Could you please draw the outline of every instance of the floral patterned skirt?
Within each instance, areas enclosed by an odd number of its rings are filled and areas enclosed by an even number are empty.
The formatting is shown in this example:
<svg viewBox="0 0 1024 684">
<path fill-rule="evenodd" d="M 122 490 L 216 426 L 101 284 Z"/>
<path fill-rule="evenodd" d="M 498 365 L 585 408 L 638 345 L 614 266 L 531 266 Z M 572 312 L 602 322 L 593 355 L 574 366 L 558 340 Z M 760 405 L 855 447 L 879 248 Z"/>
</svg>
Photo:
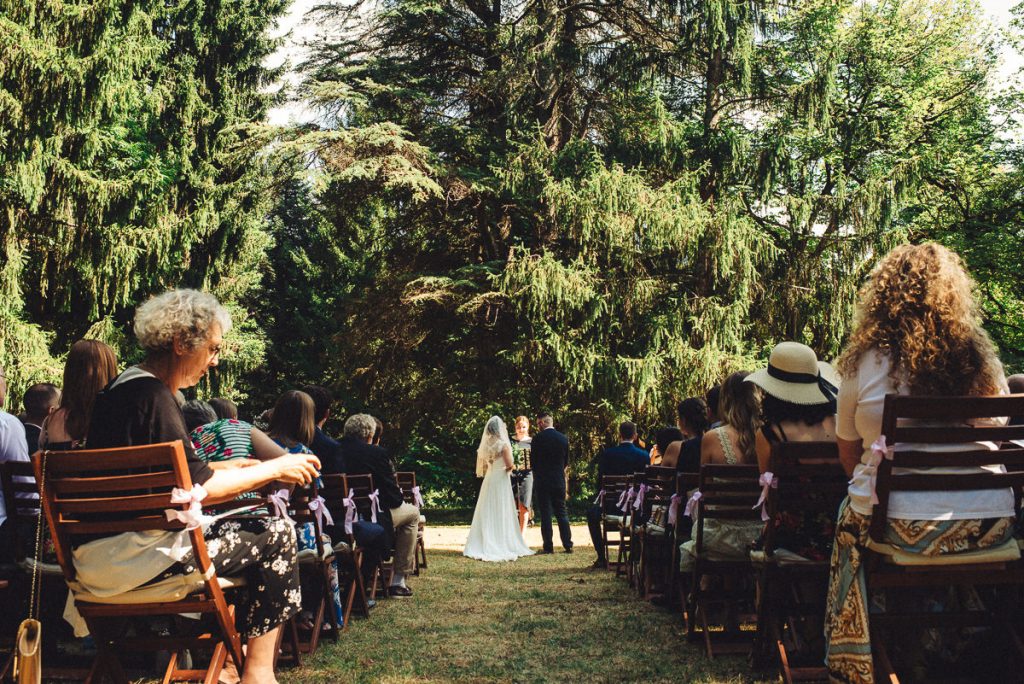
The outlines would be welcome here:
<svg viewBox="0 0 1024 684">
<path fill-rule="evenodd" d="M 236 626 L 240 633 L 251 639 L 267 633 L 293 616 L 301 610 L 301 590 L 296 555 L 296 536 L 294 526 L 285 519 L 268 517 L 222 519 L 212 524 L 204 536 L 209 557 L 219 577 L 246 577 L 246 586 L 234 589 L 229 602 L 235 606 Z M 151 582 L 178 574 L 189 574 L 195 571 L 194 561 L 190 552 L 182 561 L 174 564 Z"/>
<path fill-rule="evenodd" d="M 832 554 L 825 626 L 826 658 L 830 681 L 848 684 L 870 684 L 874 681 L 869 624 L 868 592 L 863 564 L 863 550 L 867 543 L 871 518 L 858 513 L 851 508 L 847 498 L 840 508 Z M 1013 537 L 1014 518 L 1007 518 L 934 521 L 889 520 L 885 541 L 904 550 L 929 556 L 979 550 L 1004 543 Z"/>
</svg>

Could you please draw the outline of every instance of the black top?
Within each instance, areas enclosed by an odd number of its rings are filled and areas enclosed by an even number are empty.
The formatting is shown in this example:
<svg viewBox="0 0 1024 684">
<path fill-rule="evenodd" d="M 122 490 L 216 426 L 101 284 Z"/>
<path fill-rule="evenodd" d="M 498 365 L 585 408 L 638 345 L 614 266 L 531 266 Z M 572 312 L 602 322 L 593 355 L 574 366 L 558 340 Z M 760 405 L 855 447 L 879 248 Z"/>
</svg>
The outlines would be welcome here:
<svg viewBox="0 0 1024 684">
<path fill-rule="evenodd" d="M 698 435 L 683 442 L 681 446 L 676 468 L 677 472 L 696 473 L 700 472 L 702 435 Z"/>
<path fill-rule="evenodd" d="M 157 378 L 147 375 L 127 380 L 115 385 L 117 378 L 96 396 L 86 443 L 89 449 L 97 449 L 154 444 L 179 440 L 183 443 L 191 477 L 194 484 L 203 484 L 212 477 L 213 471 L 206 463 L 196 457 L 182 413 L 169 388 Z"/>
<path fill-rule="evenodd" d="M 597 484 L 599 490 L 604 476 L 622 476 L 644 471 L 650 460 L 649 454 L 632 443 L 621 443 L 617 446 L 605 448 L 598 456 Z"/>
<path fill-rule="evenodd" d="M 38 449 L 39 438 L 41 433 L 41 428 L 35 424 L 24 423 L 28 452 L 30 455 L 35 453 Z"/>
<path fill-rule="evenodd" d="M 558 484 L 565 482 L 565 469 L 568 465 L 569 457 L 568 441 L 565 435 L 552 428 L 542 430 L 532 439 L 531 458 L 535 482 Z"/>
<path fill-rule="evenodd" d="M 375 488 L 379 490 L 381 507 L 389 511 L 402 505 L 404 500 L 396 481 L 395 469 L 388 453 L 384 448 L 369 444 L 352 437 L 344 437 L 339 443 L 339 452 L 347 474 L 368 474 L 372 476 Z"/>
<path fill-rule="evenodd" d="M 312 451 L 320 460 L 322 474 L 338 474 L 345 473 L 345 461 L 342 455 L 339 442 L 328 435 L 316 426 L 313 440 L 309 446 Z"/>
</svg>

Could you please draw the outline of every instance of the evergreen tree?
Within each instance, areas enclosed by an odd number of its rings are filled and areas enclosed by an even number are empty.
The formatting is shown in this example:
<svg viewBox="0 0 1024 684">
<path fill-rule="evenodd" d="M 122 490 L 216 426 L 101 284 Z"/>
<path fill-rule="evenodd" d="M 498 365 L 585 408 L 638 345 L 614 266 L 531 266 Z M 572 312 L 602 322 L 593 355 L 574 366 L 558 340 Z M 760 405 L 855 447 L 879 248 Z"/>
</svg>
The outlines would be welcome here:
<svg viewBox="0 0 1024 684">
<path fill-rule="evenodd" d="M 236 263 L 255 264 L 266 246 L 259 234 L 267 204 L 262 171 L 256 157 L 230 154 L 244 140 L 241 125 L 262 119 L 269 99 L 261 90 L 274 76 L 260 64 L 274 47 L 265 32 L 284 8 L 285 0 L 120 3 L 111 1 L 1 0 L 0 9 L 0 223 L 4 301 L 0 308 L 0 360 L 13 371 L 15 389 L 54 370 L 48 346 L 59 356 L 70 341 L 92 329 L 117 339 L 135 304 L 152 293 L 177 285 L 212 287 L 232 297 L 238 292 Z M 238 350 L 259 352 L 239 337 Z"/>
</svg>

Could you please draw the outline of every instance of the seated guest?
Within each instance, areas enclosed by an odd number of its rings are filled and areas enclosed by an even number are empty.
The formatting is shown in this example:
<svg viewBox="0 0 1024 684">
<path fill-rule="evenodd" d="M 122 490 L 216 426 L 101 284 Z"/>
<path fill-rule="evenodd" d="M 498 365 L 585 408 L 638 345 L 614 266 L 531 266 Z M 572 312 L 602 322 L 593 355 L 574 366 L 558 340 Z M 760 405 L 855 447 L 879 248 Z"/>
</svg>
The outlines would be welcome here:
<svg viewBox="0 0 1024 684">
<path fill-rule="evenodd" d="M 828 644 L 826 660 L 832 682 L 871 682 L 873 669 L 868 600 L 862 551 L 868 540 L 875 469 L 870 446 L 880 436 L 885 395 L 892 393 L 929 396 L 994 395 L 1006 392 L 1006 381 L 995 348 L 984 330 L 972 280 L 956 254 L 936 243 L 898 246 L 880 261 L 859 294 L 854 327 L 838 363 L 842 380 L 837 399 L 837 432 L 840 457 L 851 476 L 847 498 L 840 507 L 832 556 L 825 633 Z M 906 551 L 930 556 L 973 551 L 1008 542 L 1012 537 L 1014 525 L 1014 496 L 1010 490 L 982 490 L 959 492 L 893 492 L 889 499 L 886 542 Z M 938 452 L 949 446 L 920 444 L 914 450 Z M 995 444 L 980 442 L 974 448 L 995 450 Z M 979 470 L 965 467 L 964 474 Z"/>
<path fill-rule="evenodd" d="M 344 426 L 344 436 L 340 442 L 342 455 L 348 474 L 370 474 L 380 497 L 381 513 L 379 519 L 385 530 L 391 534 L 394 541 L 394 571 L 391 585 L 388 590 L 389 597 L 406 598 L 412 596 L 412 590 L 406 585 L 406 579 L 414 570 L 417 537 L 420 512 L 418 508 L 403 501 L 402 493 L 396 482 L 394 466 L 388 452 L 381 447 L 371 444 L 376 426 L 373 417 L 366 414 L 355 414 L 347 419 Z"/>
<path fill-rule="evenodd" d="M 0 463 L 11 461 L 28 462 L 30 457 L 26 440 L 24 427 L 17 417 L 2 410 L 6 400 L 7 387 L 3 370 L 0 367 Z M 5 504 L 2 491 L 0 491 L 0 563 L 13 563 L 13 532 L 8 522 Z"/>
<path fill-rule="evenodd" d="M 69 450 L 84 447 L 91 420 L 93 405 L 98 394 L 118 373 L 117 360 L 114 350 L 104 343 L 97 340 L 79 340 L 72 345 L 66 360 L 63 375 L 63 387 L 58 408 L 43 422 L 39 447 L 54 450 Z"/>
<path fill-rule="evenodd" d="M 29 453 L 35 453 L 39 447 L 39 439 L 43 423 L 46 419 L 58 406 L 61 393 L 57 386 L 51 383 L 38 383 L 28 388 L 23 397 L 23 404 L 25 411 L 24 424 Z"/>
<path fill-rule="evenodd" d="M 208 402 L 215 412 L 218 418 L 223 419 L 238 419 L 238 409 L 234 402 L 226 398 L 213 398 Z"/>
<path fill-rule="evenodd" d="M 314 417 L 315 408 L 312 398 L 303 391 L 290 390 L 283 393 L 276 403 L 271 416 L 268 436 L 281 447 L 292 453 L 313 454 L 306 444 L 311 444 L 315 428 Z M 311 522 L 297 528 L 299 550 L 316 549 L 317 543 L 315 525 Z M 340 625 L 343 618 L 338 568 L 335 561 L 330 573 L 330 580 L 336 614 Z M 307 628 L 312 630 L 313 617 L 310 611 L 303 611 L 301 624 Z M 332 546 L 332 541 L 327 531 L 322 531 L 321 543 Z M 323 483 L 318 480 L 318 486 Z"/>
<path fill-rule="evenodd" d="M 701 439 L 701 463 L 735 464 L 756 462 L 755 439 L 759 410 L 759 399 L 756 386 L 743 382 L 749 373 L 743 371 L 731 374 L 721 386 L 718 413 L 722 423 L 717 427 L 713 428 Z"/>
<path fill-rule="evenodd" d="M 330 391 L 326 388 L 316 385 L 305 385 L 301 389 L 312 398 L 314 405 L 314 435 L 309 448 L 317 455 L 323 465 L 324 474 L 341 473 L 345 472 L 344 463 L 341 457 L 339 442 L 324 432 L 323 427 L 331 415 L 331 410 L 334 399 Z"/>
<path fill-rule="evenodd" d="M 772 445 L 780 442 L 835 441 L 836 387 L 839 383 L 828 363 L 820 362 L 811 348 L 797 342 L 782 342 L 772 350 L 768 367 L 755 372 L 746 378 L 746 382 L 756 384 L 761 390 L 761 428 L 757 434 L 755 446 L 760 472 L 768 471 Z M 834 531 L 832 516 L 817 518 L 793 514 L 771 521 L 775 525 L 777 545 L 811 560 L 823 560 L 829 557 Z"/>
<path fill-rule="evenodd" d="M 698 472 L 700 463 L 700 448 L 702 439 L 709 426 L 709 409 L 702 398 L 688 398 L 679 403 L 677 410 L 677 424 L 683 436 L 679 441 L 674 442 L 667 447 L 662 463 L 665 467 L 676 467 L 679 472 Z"/>
<path fill-rule="evenodd" d="M 186 427 L 190 433 L 197 428 L 207 424 L 214 423 L 217 419 L 217 415 L 213 408 L 209 403 L 199 400 L 191 400 L 182 404 L 181 408 Z"/>
<path fill-rule="evenodd" d="M 90 448 L 97 449 L 180 441 L 184 447 L 192 480 L 207 490 L 205 503 L 216 504 L 276 481 L 307 485 L 315 476 L 319 463 L 314 455 L 284 455 L 246 468 L 214 470 L 196 456 L 174 393 L 197 383 L 218 361 L 223 335 L 231 326 L 230 316 L 212 295 L 192 290 L 174 290 L 152 298 L 138 308 L 133 328 L 146 354 L 144 361 L 118 375 L 94 400 L 87 440 Z M 299 610 L 301 593 L 297 568 L 294 528 L 277 517 L 216 521 L 204 533 L 212 562 L 219 576 L 245 576 L 247 585 L 232 598 L 240 631 L 248 637 L 243 684 L 276 682 L 273 668 L 281 625 Z M 188 572 L 192 549 L 177 558 L 171 542 L 174 532 L 140 538 L 135 532 L 98 539 L 78 546 L 75 555 L 76 579 L 90 592 L 106 594 L 124 593 L 155 579 Z M 135 548 L 134 562 L 118 564 L 119 572 L 111 572 L 112 563 L 128 548 Z M 226 672 L 224 682 L 233 676 Z"/>
<path fill-rule="evenodd" d="M 706 393 L 704 398 L 707 409 L 707 420 L 709 428 L 714 428 L 719 426 L 721 422 L 719 415 L 719 402 L 721 389 L 721 385 L 716 385 L 709 389 Z"/>
<path fill-rule="evenodd" d="M 761 390 L 761 427 L 755 438 L 755 448 L 761 473 L 767 470 L 772 444 L 790 441 L 835 441 L 836 392 L 839 382 L 828 363 L 819 362 L 812 348 L 796 342 L 782 342 L 772 350 L 768 367 L 751 374 L 745 381 L 757 385 Z"/>
<path fill-rule="evenodd" d="M 678 456 L 678 447 L 675 451 L 675 455 L 669 459 L 668 454 L 672 444 L 678 443 L 682 443 L 684 437 L 682 432 L 678 427 L 672 426 L 661 427 L 655 434 L 653 440 L 654 446 L 651 453 L 651 460 L 653 465 L 660 465 L 666 467 L 675 467 L 675 460 Z"/>
<path fill-rule="evenodd" d="M 701 465 L 710 463 L 731 465 L 756 463 L 755 428 L 759 413 L 758 388 L 753 384 L 744 382 L 748 372 L 736 372 L 729 376 L 722 385 L 719 400 L 719 414 L 723 420 L 721 425 L 708 431 L 703 437 L 701 445 Z M 760 536 L 764 525 L 759 521 L 741 521 L 711 520 L 704 527 L 703 543 L 705 551 L 724 559 L 737 558 L 748 558 L 751 546 Z M 681 544 L 680 568 L 685 571 L 692 570 L 695 539 Z"/>
<path fill-rule="evenodd" d="M 618 431 L 619 445 L 604 449 L 597 458 L 597 477 L 596 488 L 600 491 L 604 476 L 628 475 L 645 470 L 649 462 L 649 454 L 634 444 L 637 433 L 635 424 L 629 421 L 620 423 Z M 603 568 L 607 564 L 601 531 L 601 524 L 604 513 L 602 504 L 594 504 L 587 512 L 588 527 L 598 557 L 591 568 Z"/>
</svg>

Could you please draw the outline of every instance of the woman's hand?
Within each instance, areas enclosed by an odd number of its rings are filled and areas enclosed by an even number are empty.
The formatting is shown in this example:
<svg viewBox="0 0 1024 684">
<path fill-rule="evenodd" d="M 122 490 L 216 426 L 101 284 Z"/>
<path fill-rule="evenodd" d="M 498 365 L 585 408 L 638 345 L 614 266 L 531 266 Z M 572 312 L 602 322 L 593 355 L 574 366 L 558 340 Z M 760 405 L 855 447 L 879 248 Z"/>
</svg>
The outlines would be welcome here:
<svg viewBox="0 0 1024 684">
<path fill-rule="evenodd" d="M 274 479 L 290 484 L 307 485 L 316 477 L 321 466 L 319 459 L 314 454 L 286 454 L 267 462 L 275 467 L 277 474 Z"/>
</svg>

